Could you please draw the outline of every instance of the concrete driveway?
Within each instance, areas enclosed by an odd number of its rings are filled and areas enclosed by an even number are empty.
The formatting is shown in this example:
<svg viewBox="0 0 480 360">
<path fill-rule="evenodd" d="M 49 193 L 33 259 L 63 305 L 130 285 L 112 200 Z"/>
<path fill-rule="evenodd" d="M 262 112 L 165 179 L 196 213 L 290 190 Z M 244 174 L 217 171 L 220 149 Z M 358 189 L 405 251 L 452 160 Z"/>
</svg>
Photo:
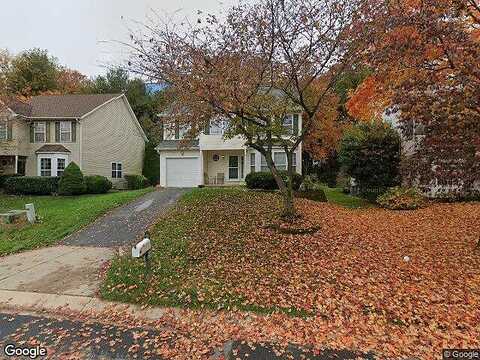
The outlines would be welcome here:
<svg viewBox="0 0 480 360">
<path fill-rule="evenodd" d="M 170 207 L 171 207 L 186 190 L 180 189 L 162 189 L 147 194 L 110 212 L 85 228 L 67 238 L 59 245 L 35 250 L 0 258 L 0 293 L 5 292 L 7 297 L 11 292 L 21 300 L 22 294 L 34 293 L 55 294 L 71 296 L 94 297 L 97 293 L 100 281 L 100 274 L 107 261 L 111 259 L 119 247 L 129 246 L 141 238 L 148 227 Z"/>
</svg>

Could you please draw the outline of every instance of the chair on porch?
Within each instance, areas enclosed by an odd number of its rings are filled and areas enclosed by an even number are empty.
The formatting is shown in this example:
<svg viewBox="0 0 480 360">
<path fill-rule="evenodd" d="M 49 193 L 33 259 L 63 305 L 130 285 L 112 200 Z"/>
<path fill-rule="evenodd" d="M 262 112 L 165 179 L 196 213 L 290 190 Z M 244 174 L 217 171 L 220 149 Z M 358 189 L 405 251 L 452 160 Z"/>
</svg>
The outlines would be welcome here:
<svg viewBox="0 0 480 360">
<path fill-rule="evenodd" d="M 225 174 L 223 173 L 217 173 L 216 180 L 216 184 L 219 185 L 223 185 L 225 180 Z"/>
</svg>

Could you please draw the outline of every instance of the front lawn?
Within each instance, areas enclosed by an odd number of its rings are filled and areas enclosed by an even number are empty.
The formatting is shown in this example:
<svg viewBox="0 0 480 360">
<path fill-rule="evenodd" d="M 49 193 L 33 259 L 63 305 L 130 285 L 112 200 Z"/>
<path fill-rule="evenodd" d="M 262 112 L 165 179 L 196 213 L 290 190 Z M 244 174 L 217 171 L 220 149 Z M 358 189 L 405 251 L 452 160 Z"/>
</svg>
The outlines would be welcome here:
<svg viewBox="0 0 480 360">
<path fill-rule="evenodd" d="M 322 346 L 357 348 L 388 354 L 420 354 L 420 358 L 433 358 L 434 351 L 444 348 L 478 347 L 480 307 L 480 249 L 475 250 L 480 230 L 480 203 L 438 204 L 416 211 L 389 211 L 377 208 L 350 209 L 329 203 L 318 203 L 302 199 L 296 201 L 298 209 L 304 220 L 321 228 L 316 234 L 293 235 L 280 232 L 269 225 L 280 210 L 281 198 L 275 193 L 254 192 L 239 188 L 235 189 L 196 189 L 184 196 L 177 208 L 161 219 L 152 232 L 153 252 L 151 277 L 145 280 L 143 262 L 126 256 L 114 259 L 102 289 L 103 298 L 127 302 L 196 308 L 203 307 L 287 313 L 297 319 L 291 323 L 290 332 L 282 334 L 292 340 Z"/>
<path fill-rule="evenodd" d="M 150 191 L 151 189 L 115 192 L 98 195 L 85 195 L 73 197 L 49 196 L 12 196 L 0 194 L 0 212 L 16 209 L 24 209 L 26 203 L 34 203 L 40 222 L 22 227 L 12 226 L 0 226 L 0 256 L 52 244 L 90 223 L 98 217 L 113 208 L 130 201 Z"/>
<path fill-rule="evenodd" d="M 344 193 L 342 188 L 331 188 L 324 185 L 320 185 L 319 188 L 323 190 L 329 202 L 333 203 L 349 208 L 356 208 L 371 207 L 375 205 L 362 198 L 349 195 Z"/>
</svg>

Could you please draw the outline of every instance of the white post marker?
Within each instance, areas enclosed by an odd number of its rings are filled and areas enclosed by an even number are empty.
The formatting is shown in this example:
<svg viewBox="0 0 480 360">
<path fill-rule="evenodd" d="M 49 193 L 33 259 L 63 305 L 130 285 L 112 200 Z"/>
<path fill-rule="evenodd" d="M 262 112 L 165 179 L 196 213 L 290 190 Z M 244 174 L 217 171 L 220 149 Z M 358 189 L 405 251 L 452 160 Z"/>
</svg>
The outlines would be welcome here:
<svg viewBox="0 0 480 360">
<path fill-rule="evenodd" d="M 27 217 L 28 221 L 32 224 L 35 223 L 36 219 L 36 217 L 35 208 L 33 203 L 31 203 L 25 205 L 25 209 L 27 210 Z"/>
<path fill-rule="evenodd" d="M 151 249 L 151 241 L 150 241 L 148 232 L 146 232 L 143 240 L 138 243 L 134 246 L 132 248 L 132 257 L 137 258 L 144 257 L 146 266 L 146 273 L 149 274 L 150 272 L 149 252 Z"/>
</svg>

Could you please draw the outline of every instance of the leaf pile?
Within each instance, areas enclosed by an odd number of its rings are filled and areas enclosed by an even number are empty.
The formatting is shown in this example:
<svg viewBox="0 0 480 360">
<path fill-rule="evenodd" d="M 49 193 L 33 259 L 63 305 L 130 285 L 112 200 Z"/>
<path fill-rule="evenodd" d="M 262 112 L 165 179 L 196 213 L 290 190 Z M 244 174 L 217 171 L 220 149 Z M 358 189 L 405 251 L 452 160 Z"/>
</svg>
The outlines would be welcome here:
<svg viewBox="0 0 480 360">
<path fill-rule="evenodd" d="M 154 232 L 154 271 L 149 281 L 145 281 L 143 265 L 126 258 L 119 258 L 113 262 L 103 289 L 104 296 L 110 299 L 149 304 L 250 310 L 277 314 L 265 317 L 257 316 L 252 329 L 246 326 L 244 330 L 252 338 L 251 331 L 264 321 L 258 336 L 273 339 L 323 347 L 350 348 L 386 354 L 432 356 L 442 348 L 473 348 L 480 343 L 480 250 L 474 250 L 480 233 L 480 203 L 436 204 L 421 210 L 396 212 L 373 208 L 357 210 L 341 208 L 335 205 L 297 199 L 297 207 L 306 225 L 320 227 L 315 234 L 285 234 L 269 227 L 280 210 L 280 198 L 273 194 L 232 190 L 208 191 L 188 196 L 177 209 L 156 225 Z M 211 335 L 208 325 L 202 332 Z"/>
</svg>

